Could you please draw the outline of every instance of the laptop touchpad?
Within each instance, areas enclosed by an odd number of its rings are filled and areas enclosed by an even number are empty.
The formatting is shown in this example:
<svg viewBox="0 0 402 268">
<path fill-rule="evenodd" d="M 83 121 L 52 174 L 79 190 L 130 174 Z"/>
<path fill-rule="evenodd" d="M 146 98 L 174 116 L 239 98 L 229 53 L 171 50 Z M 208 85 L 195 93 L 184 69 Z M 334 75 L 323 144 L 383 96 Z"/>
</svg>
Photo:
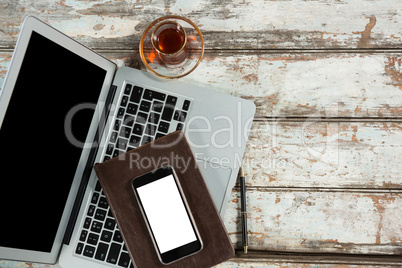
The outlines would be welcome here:
<svg viewBox="0 0 402 268">
<path fill-rule="evenodd" d="M 220 212 L 223 204 L 224 196 L 225 196 L 229 181 L 232 170 L 231 168 L 207 161 L 200 159 L 196 159 L 198 165 L 204 178 L 204 179 L 212 197 L 219 212 Z"/>
</svg>

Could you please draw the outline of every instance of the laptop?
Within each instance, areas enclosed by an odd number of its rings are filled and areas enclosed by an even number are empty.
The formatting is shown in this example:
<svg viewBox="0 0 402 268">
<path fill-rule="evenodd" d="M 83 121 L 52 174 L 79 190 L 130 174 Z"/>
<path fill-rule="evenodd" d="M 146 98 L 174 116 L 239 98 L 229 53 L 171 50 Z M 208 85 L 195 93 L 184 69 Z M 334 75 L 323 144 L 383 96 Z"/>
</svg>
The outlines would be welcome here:
<svg viewBox="0 0 402 268">
<path fill-rule="evenodd" d="M 34 17 L 28 16 L 24 21 L 0 96 L 0 146 L 2 153 L 1 160 L 0 201 L 3 218 L 0 222 L 0 259 L 47 263 L 57 263 L 58 256 L 61 267 L 133 267 L 114 217 L 93 169 L 95 163 L 105 161 L 113 157 L 122 157 L 125 152 L 177 130 L 184 132 L 218 210 L 223 217 L 233 187 L 235 183 L 255 111 L 255 105 L 249 101 L 174 80 L 163 80 L 149 73 L 126 67 L 117 68 L 115 64 Z M 146 165 L 146 159 L 132 159 L 133 165 Z"/>
</svg>

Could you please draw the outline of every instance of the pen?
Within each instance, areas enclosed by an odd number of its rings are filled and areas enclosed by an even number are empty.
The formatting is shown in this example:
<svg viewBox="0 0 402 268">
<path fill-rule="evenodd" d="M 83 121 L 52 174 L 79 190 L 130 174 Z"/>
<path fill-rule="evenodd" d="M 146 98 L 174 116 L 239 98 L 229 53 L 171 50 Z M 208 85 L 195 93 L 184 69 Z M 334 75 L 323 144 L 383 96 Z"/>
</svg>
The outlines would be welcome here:
<svg viewBox="0 0 402 268">
<path fill-rule="evenodd" d="M 241 202 L 241 213 L 242 233 L 242 242 L 244 250 L 245 255 L 246 254 L 248 250 L 248 240 L 247 221 L 246 201 L 246 199 L 245 178 L 243 169 L 244 168 L 240 167 L 240 174 Z"/>
</svg>

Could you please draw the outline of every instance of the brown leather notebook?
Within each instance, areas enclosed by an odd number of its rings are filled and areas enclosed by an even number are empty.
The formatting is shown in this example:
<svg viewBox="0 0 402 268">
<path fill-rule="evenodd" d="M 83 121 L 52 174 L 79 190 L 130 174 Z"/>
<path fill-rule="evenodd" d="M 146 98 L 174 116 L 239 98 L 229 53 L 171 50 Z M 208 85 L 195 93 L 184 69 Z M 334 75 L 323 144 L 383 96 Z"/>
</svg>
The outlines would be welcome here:
<svg viewBox="0 0 402 268">
<path fill-rule="evenodd" d="M 135 267 L 139 268 L 146 267 L 211 267 L 229 259 L 234 256 L 233 246 L 198 167 L 191 150 L 182 131 L 177 131 L 168 135 L 102 163 L 94 167 L 107 198 Z M 185 257 L 167 265 L 161 262 L 146 221 L 141 210 L 132 186 L 133 179 L 164 166 L 170 166 L 174 169 L 189 210 L 202 242 L 202 249 L 196 253 Z"/>
</svg>

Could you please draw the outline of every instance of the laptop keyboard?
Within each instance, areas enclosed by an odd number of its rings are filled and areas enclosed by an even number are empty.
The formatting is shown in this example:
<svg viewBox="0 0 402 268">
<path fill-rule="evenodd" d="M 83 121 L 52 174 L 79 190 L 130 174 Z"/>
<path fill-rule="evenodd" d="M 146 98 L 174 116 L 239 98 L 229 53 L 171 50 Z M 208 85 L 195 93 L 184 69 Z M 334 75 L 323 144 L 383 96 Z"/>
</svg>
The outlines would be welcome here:
<svg viewBox="0 0 402 268">
<path fill-rule="evenodd" d="M 176 96 L 127 83 L 125 86 L 118 109 L 117 116 L 113 124 L 105 154 L 104 161 L 108 160 L 130 150 L 145 144 L 176 130 L 183 130 L 184 128 L 190 106 L 192 100 L 181 96 Z M 133 267 L 133 266 L 119 230 L 106 198 L 98 180 L 97 182 L 84 221 L 75 253 L 83 257 L 93 259 L 120 267 Z"/>
</svg>

